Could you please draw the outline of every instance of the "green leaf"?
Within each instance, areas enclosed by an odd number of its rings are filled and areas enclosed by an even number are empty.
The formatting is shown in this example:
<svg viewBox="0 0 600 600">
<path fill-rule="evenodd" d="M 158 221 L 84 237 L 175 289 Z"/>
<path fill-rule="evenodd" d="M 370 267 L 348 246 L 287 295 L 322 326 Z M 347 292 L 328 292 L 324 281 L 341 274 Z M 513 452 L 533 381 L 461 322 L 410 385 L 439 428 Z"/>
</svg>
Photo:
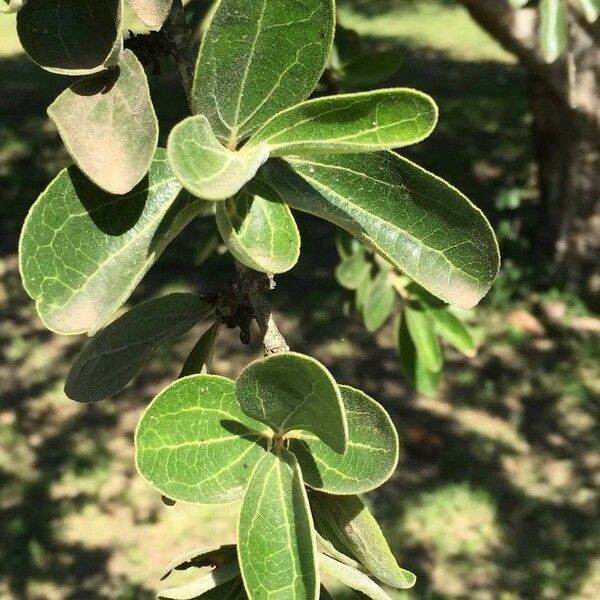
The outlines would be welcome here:
<svg viewBox="0 0 600 600">
<path fill-rule="evenodd" d="M 26 4 L 27 0 L 3 0 L 4 3 L 0 3 L 0 12 L 7 14 L 15 13 L 21 9 Z"/>
<path fill-rule="evenodd" d="M 158 140 L 158 123 L 152 102 L 145 72 L 137 57 L 129 50 L 125 50 L 118 67 L 76 82 L 53 102 L 48 109 L 48 114 L 55 124 L 71 156 L 82 171 L 99 187 L 113 194 L 125 194 L 141 181 L 147 172 L 155 152 Z"/>
<path fill-rule="evenodd" d="M 414 343 L 409 332 L 405 318 L 399 317 L 396 322 L 395 329 L 401 368 L 412 384 L 419 393 L 430 396 L 435 394 L 439 387 L 441 380 L 441 371 L 434 372 L 426 368 L 421 358 L 417 353 Z"/>
<path fill-rule="evenodd" d="M 439 297 L 450 303 L 466 308 L 473 306 L 487 293 L 496 276 L 499 266 L 499 253 L 493 231 L 483 214 L 462 194 L 445 182 L 392 152 L 380 152 L 364 155 L 335 155 L 310 158 L 290 158 L 289 162 L 298 174 L 293 173 L 282 161 L 270 161 L 265 167 L 265 173 L 283 199 L 292 207 L 324 218 L 343 228 L 378 252 L 397 268 Z"/>
<path fill-rule="evenodd" d="M 295 106 L 276 115 L 255 133 L 247 145 L 251 147 L 267 143 L 273 156 L 370 152 L 401 147 L 416 143 L 427 137 L 436 126 L 438 110 L 434 102 L 428 95 L 410 89 L 390 89 L 313 99 Z"/>
<path fill-rule="evenodd" d="M 239 576 L 239 568 L 237 563 L 231 563 L 218 568 L 212 571 L 195 582 L 181 586 L 160 591 L 157 596 L 158 599 L 169 600 L 193 600 L 212 590 L 230 582 Z"/>
<path fill-rule="evenodd" d="M 135 435 L 136 449 L 136 462 L 139 472 L 151 485 L 170 498 L 180 501 L 204 504 L 230 503 L 241 498 L 254 466 L 264 454 L 267 440 L 261 433 L 263 426 L 242 413 L 236 400 L 234 383 L 226 378 L 210 375 L 194 375 L 174 382 L 153 400 L 142 416 Z"/>
<path fill-rule="evenodd" d="M 516 8 L 521 8 L 525 6 L 529 1 L 530 0 L 508 0 L 510 5 Z"/>
<path fill-rule="evenodd" d="M 385 584 L 395 588 L 407 589 L 415 585 L 416 579 L 414 574 L 399 567 L 376 520 L 362 500 L 357 496 L 335 496 L 311 491 L 309 498 L 316 529 L 318 533 L 325 537 L 338 552 L 356 559 L 369 573 Z"/>
<path fill-rule="evenodd" d="M 61 0 L 36 0 L 27 3 L 17 14 L 17 29 L 20 41 L 25 51 L 38 65 L 51 72 L 70 75 L 79 75 L 93 73 L 118 62 L 122 46 L 121 27 L 122 11 L 121 0 L 106 0 L 90 2 L 65 2 Z"/>
<path fill-rule="evenodd" d="M 343 287 L 350 290 L 358 290 L 366 277 L 369 277 L 371 272 L 371 264 L 365 258 L 363 254 L 357 254 L 343 260 L 336 268 L 335 272 L 338 283 Z"/>
<path fill-rule="evenodd" d="M 316 560 L 316 545 L 311 514 L 299 466 L 293 454 L 283 448 L 276 449 L 277 454 L 269 453 L 263 457 L 254 470 L 241 506 L 238 525 L 238 555 L 245 587 L 250 600 L 261 600 L 269 597 L 290 600 L 316 600 L 319 589 L 319 578 Z"/>
<path fill-rule="evenodd" d="M 362 392 L 348 386 L 342 385 L 341 390 L 348 422 L 348 450 L 342 455 L 334 452 L 316 436 L 302 432 L 296 434 L 296 438 L 290 441 L 290 450 L 295 453 L 300 463 L 306 483 L 312 488 L 335 494 L 353 494 L 366 492 L 378 487 L 390 477 L 397 465 L 399 450 L 397 433 L 389 416 L 380 404 Z"/>
<path fill-rule="evenodd" d="M 568 8 L 565 0 L 540 0 L 540 41 L 542 52 L 546 61 L 549 63 L 554 62 L 562 53 L 566 49 L 568 38 Z"/>
<path fill-rule="evenodd" d="M 34 204 L 25 221 L 20 240 L 20 269 L 24 287 L 34 300 L 41 319 L 49 329 L 61 334 L 94 333 L 104 325 L 127 299 L 167 245 L 199 211 L 202 203 L 190 201 L 168 167 L 164 151 L 159 149 L 151 165 L 147 178 L 124 197 L 111 195 L 95 187 L 75 166 L 63 170 L 51 183 Z"/>
<path fill-rule="evenodd" d="M 373 280 L 367 291 L 364 292 L 364 301 L 362 309 L 365 325 L 368 331 L 372 333 L 382 327 L 389 317 L 394 306 L 395 298 L 395 292 L 389 280 L 389 271 L 380 271 Z"/>
<path fill-rule="evenodd" d="M 335 453 L 343 453 L 347 449 L 348 429 L 340 391 L 333 377 L 325 367 L 313 358 L 292 352 L 286 352 L 266 357 L 252 363 L 243 370 L 237 381 L 236 394 L 242 410 L 245 414 L 266 424 L 273 429 L 276 434 L 281 435 L 293 430 L 302 430 L 312 432 Z"/>
<path fill-rule="evenodd" d="M 130 3 L 134 11 L 140 20 L 149 28 L 158 29 L 162 26 L 168 15 L 172 7 L 173 0 L 130 0 Z"/>
<path fill-rule="evenodd" d="M 344 584 L 353 589 L 361 592 L 373 600 L 391 600 L 391 598 L 373 581 L 366 575 L 360 571 L 352 567 L 323 554 L 319 554 L 319 567 L 322 573 Z"/>
<path fill-rule="evenodd" d="M 357 254 L 364 254 L 364 246 L 357 240 L 344 230 L 338 228 L 336 232 L 336 249 L 341 260 L 347 259 Z"/>
<path fill-rule="evenodd" d="M 404 317 L 411 337 L 414 343 L 417 353 L 425 368 L 430 371 L 437 372 L 441 370 L 443 363 L 443 358 L 441 349 L 437 335 L 434 328 L 434 321 L 431 315 L 426 311 L 417 306 L 407 304 L 404 309 Z"/>
<path fill-rule="evenodd" d="M 331 0 L 220 0 L 203 39 L 197 63 L 192 98 L 194 112 L 207 117 L 217 137 L 229 148 L 233 148 L 276 113 L 307 98 L 314 88 L 322 73 L 333 41 L 334 25 L 334 6 Z"/>
<path fill-rule="evenodd" d="M 463 322 L 447 308 L 441 309 L 429 309 L 428 311 L 435 321 L 435 328 L 438 334 L 459 351 L 469 357 L 475 356 L 475 351 L 476 347 L 475 342 L 469 330 Z"/>
<path fill-rule="evenodd" d="M 180 373 L 180 378 L 195 374 L 206 374 L 210 369 L 217 339 L 222 326 L 221 321 L 216 321 L 200 338 L 188 356 Z"/>
<path fill-rule="evenodd" d="M 584 14 L 588 22 L 593 23 L 599 18 L 600 14 L 600 0 L 579 0 L 579 3 Z"/>
<path fill-rule="evenodd" d="M 384 51 L 368 53 L 357 58 L 343 65 L 340 75 L 339 83 L 344 90 L 352 90 L 372 88 L 389 79 L 397 72 L 402 63 L 401 49 L 393 49 Z"/>
<path fill-rule="evenodd" d="M 232 197 L 249 181 L 254 178 L 259 168 L 269 157 L 269 147 L 264 144 L 234 152 L 222 146 L 212 131 L 208 119 L 201 114 L 182 120 L 171 132 L 168 142 L 168 154 L 171 167 L 185 188 L 194 195 L 205 200 L 219 201 Z"/>
<path fill-rule="evenodd" d="M 235 545 L 223 545 L 219 546 L 205 547 L 195 549 L 182 554 L 169 563 L 160 577 L 161 581 L 165 579 L 175 570 L 186 570 L 190 568 L 215 567 L 231 562 L 237 559 L 237 551 Z"/>
<path fill-rule="evenodd" d="M 268 184 L 255 180 L 235 197 L 217 205 L 216 220 L 221 235 L 232 255 L 243 264 L 257 271 L 268 273 L 282 273 L 290 270 L 297 263 L 300 253 L 300 233 L 290 209 Z"/>
<path fill-rule="evenodd" d="M 177 339 L 187 332 L 199 321 L 211 315 L 214 311 L 214 307 L 201 298 L 191 294 L 178 293 L 141 303 L 123 315 L 94 337 L 77 358 L 68 375 L 64 391 L 71 399 L 82 402 L 91 402 L 100 400 L 113 395 L 122 390 L 129 382 L 141 372 L 154 352 L 160 347 Z"/>
</svg>

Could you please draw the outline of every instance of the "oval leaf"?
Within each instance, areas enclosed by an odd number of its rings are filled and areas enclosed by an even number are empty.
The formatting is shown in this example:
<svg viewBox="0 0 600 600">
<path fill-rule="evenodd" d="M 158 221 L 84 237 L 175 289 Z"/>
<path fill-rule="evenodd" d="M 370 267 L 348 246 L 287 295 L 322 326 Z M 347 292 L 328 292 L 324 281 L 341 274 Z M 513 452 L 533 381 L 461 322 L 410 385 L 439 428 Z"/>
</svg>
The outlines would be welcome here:
<svg viewBox="0 0 600 600">
<path fill-rule="evenodd" d="M 370 277 L 371 269 L 371 264 L 367 261 L 362 253 L 359 253 L 343 260 L 336 268 L 336 278 L 339 284 L 343 287 L 350 290 L 358 290 L 366 278 Z"/>
<path fill-rule="evenodd" d="M 269 146 L 261 145 L 235 152 L 223 147 L 213 133 L 206 117 L 201 114 L 183 120 L 171 132 L 168 142 L 168 154 L 171 167 L 185 188 L 196 197 L 214 201 L 224 200 L 233 196 L 249 181 L 254 178 L 259 168 L 269 157 Z"/>
<path fill-rule="evenodd" d="M 433 317 L 426 311 L 418 307 L 407 304 L 404 309 L 404 317 L 411 337 L 414 343 L 417 353 L 425 368 L 430 371 L 436 372 L 440 371 L 443 365 L 443 357 L 438 337 L 435 331 Z"/>
<path fill-rule="evenodd" d="M 150 28 L 158 29 L 162 26 L 168 15 L 172 7 L 173 0 L 130 0 L 130 3 L 134 11 L 138 17 L 144 24 Z"/>
<path fill-rule="evenodd" d="M 391 600 L 391 598 L 373 581 L 365 574 L 358 570 L 350 566 L 336 560 L 324 554 L 319 554 L 319 567 L 322 573 L 332 578 L 357 591 L 361 592 L 373 600 Z"/>
<path fill-rule="evenodd" d="M 316 545 L 312 519 L 300 469 L 295 457 L 287 449 L 276 449 L 277 454 L 268 453 L 258 463 L 249 482 L 240 511 L 238 526 L 238 555 L 245 587 L 250 600 L 263 600 L 277 597 L 289 600 L 316 600 L 319 589 L 319 578 L 316 560 Z"/>
<path fill-rule="evenodd" d="M 222 545 L 220 546 L 204 547 L 189 551 L 175 558 L 165 569 L 160 577 L 161 581 L 165 579 L 175 570 L 185 570 L 192 568 L 212 567 L 221 566 L 229 562 L 236 561 L 237 553 L 235 545 Z"/>
<path fill-rule="evenodd" d="M 282 273 L 288 271 L 297 263 L 300 252 L 300 234 L 293 216 L 289 208 L 267 184 L 255 181 L 233 198 L 217 205 L 216 220 L 221 235 L 233 256 L 239 261 L 252 269 L 266 273 Z"/>
<path fill-rule="evenodd" d="M 376 520 L 361 499 L 357 496 L 335 496 L 311 491 L 309 498 L 316 529 L 338 552 L 356 559 L 369 573 L 385 584 L 400 589 L 407 589 L 415 585 L 416 579 L 414 574 L 399 567 Z"/>
<path fill-rule="evenodd" d="M 135 437 L 136 447 L 136 462 L 139 472 L 149 483 L 163 494 L 175 500 L 204 504 L 229 503 L 241 498 L 253 468 L 264 453 L 267 440 L 260 433 L 262 425 L 245 416 L 240 410 L 234 394 L 234 383 L 226 378 L 210 375 L 194 375 L 176 381 L 155 398 L 145 411 L 138 425 Z"/>
<path fill-rule="evenodd" d="M 396 267 L 433 293 L 448 302 L 466 308 L 472 307 L 487 293 L 499 270 L 499 252 L 494 233 L 484 215 L 466 197 L 447 183 L 390 151 L 364 155 L 337 155 L 288 159 L 297 173 L 292 172 L 282 161 L 269 161 L 266 172 L 272 185 L 290 206 L 332 221 L 372 247 Z"/>
<path fill-rule="evenodd" d="M 459 318 L 446 308 L 440 308 L 438 309 L 428 309 L 429 314 L 432 316 L 435 322 L 435 328 L 438 334 L 459 351 L 469 357 L 475 356 L 476 345 L 471 333 L 464 323 Z"/>
<path fill-rule="evenodd" d="M 348 430 L 340 391 L 332 376 L 324 366 L 314 359 L 307 356 L 291 352 L 286 352 L 266 357 L 252 363 L 243 370 L 237 381 L 236 394 L 242 410 L 249 416 L 268 425 L 280 436 L 295 429 L 312 432 L 335 453 L 343 453 L 347 448 Z"/>
<path fill-rule="evenodd" d="M 54 0 L 36 0 L 26 4 L 17 14 L 17 29 L 20 41 L 25 51 L 38 65 L 51 72 L 72 75 L 88 74 L 100 71 L 106 66 L 118 62 L 122 44 L 121 30 L 122 4 L 121 0 L 108 0 L 89 2 Z"/>
<path fill-rule="evenodd" d="M 389 280 L 389 272 L 384 270 L 379 272 L 370 285 L 367 290 L 363 292 L 364 296 L 362 308 L 365 325 L 369 332 L 374 332 L 384 325 L 391 313 L 394 306 L 395 298 L 395 292 Z"/>
<path fill-rule="evenodd" d="M 433 130 L 437 121 L 438 111 L 434 101 L 427 95 L 412 89 L 391 89 L 313 99 L 297 105 L 276 115 L 251 138 L 249 145 L 267 143 L 273 156 L 369 152 L 397 148 L 416 143 L 426 138 Z"/>
<path fill-rule="evenodd" d="M 157 596 L 158 599 L 167 600 L 194 600 L 213 590 L 230 582 L 239 576 L 240 571 L 237 562 L 234 562 L 215 569 L 195 582 L 181 586 L 160 591 Z"/>
<path fill-rule="evenodd" d="M 81 170 L 99 187 L 113 194 L 125 194 L 141 181 L 151 164 L 158 140 L 158 123 L 152 102 L 145 72 L 137 58 L 130 50 L 126 50 L 117 68 L 78 81 L 60 95 L 48 108 L 48 114 L 55 124 L 68 151 Z"/>
<path fill-rule="evenodd" d="M 164 151 L 159 149 L 150 167 L 148 177 L 124 197 L 111 195 L 95 187 L 75 166 L 63 170 L 35 202 L 25 221 L 20 240 L 20 270 L 25 289 L 35 301 L 39 316 L 50 330 L 64 334 L 93 333 L 103 326 L 126 300 L 168 244 L 200 210 L 201 202 L 191 202 L 169 169 Z"/>
<path fill-rule="evenodd" d="M 187 332 L 199 321 L 211 315 L 214 311 L 214 307 L 201 298 L 192 294 L 179 293 L 148 301 L 140 304 L 123 315 L 94 337 L 77 358 L 68 375 L 65 387 L 65 392 L 69 398 L 81 402 L 91 402 L 101 400 L 122 390 L 144 367 L 154 352 L 160 347 L 177 339 Z"/>
<path fill-rule="evenodd" d="M 298 439 L 293 439 L 290 444 L 290 450 L 295 453 L 301 465 L 305 481 L 312 488 L 335 494 L 354 494 L 367 492 L 378 487 L 388 479 L 396 468 L 399 452 L 398 436 L 390 417 L 381 405 L 362 392 L 348 386 L 342 385 L 341 390 L 348 422 L 348 450 L 342 455 L 335 453 L 317 437 L 305 433 L 297 434 Z"/>
<path fill-rule="evenodd" d="M 198 59 L 192 95 L 194 113 L 206 115 L 217 137 L 229 147 L 233 147 L 279 111 L 305 99 L 313 90 L 323 71 L 332 45 L 335 21 L 333 0 L 220 0 L 204 36 Z"/>
</svg>

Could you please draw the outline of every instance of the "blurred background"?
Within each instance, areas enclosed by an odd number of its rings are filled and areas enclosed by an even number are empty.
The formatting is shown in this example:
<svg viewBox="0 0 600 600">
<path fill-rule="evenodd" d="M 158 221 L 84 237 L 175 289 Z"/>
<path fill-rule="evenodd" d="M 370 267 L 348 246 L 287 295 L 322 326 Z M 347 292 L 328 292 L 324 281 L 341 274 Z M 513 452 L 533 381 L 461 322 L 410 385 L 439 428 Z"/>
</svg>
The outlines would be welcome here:
<svg viewBox="0 0 600 600">
<path fill-rule="evenodd" d="M 600 154 L 590 143 L 591 128 L 581 125 L 573 111 L 560 111 L 544 86 L 543 72 L 524 67 L 474 21 L 461 2 L 448 0 L 345 0 L 337 3 L 346 41 L 358 33 L 362 54 L 383 56 L 385 63 L 368 63 L 355 70 L 357 88 L 375 78 L 382 87 L 411 86 L 433 95 L 440 107 L 440 124 L 430 139 L 403 153 L 460 188 L 490 217 L 501 244 L 504 265 L 497 283 L 480 307 L 463 315 L 477 337 L 478 355 L 470 359 L 448 350 L 442 388 L 432 397 L 415 393 L 399 368 L 391 324 L 370 336 L 356 315 L 348 314 L 346 292 L 335 282 L 336 251 L 334 227 L 305 215 L 298 216 L 304 244 L 300 263 L 292 272 L 278 278 L 273 300 L 281 326 L 292 348 L 312 354 L 327 365 L 339 381 L 360 387 L 384 404 L 391 413 L 403 441 L 403 455 L 395 476 L 369 499 L 401 564 L 419 575 L 415 589 L 395 596 L 398 600 L 598 600 L 600 596 L 600 349 L 598 229 L 600 186 L 591 183 Z M 0 599 L 153 599 L 161 570 L 175 555 L 200 545 L 234 540 L 237 505 L 221 507 L 167 506 L 135 473 L 132 440 L 138 417 L 151 398 L 175 377 L 203 326 L 174 346 L 161 350 L 136 383 L 113 400 L 85 407 L 68 400 L 61 389 L 69 366 L 85 339 L 56 336 L 45 330 L 20 284 L 16 255 L 19 231 L 28 208 L 68 159 L 45 110 L 69 80 L 41 71 L 21 52 L 12 16 L 0 17 Z M 232 275 L 231 260 L 220 252 L 201 262 L 208 223 L 198 220 L 166 252 L 131 300 L 131 304 L 170 291 L 206 288 Z M 168 61 L 151 80 L 164 140 L 173 124 L 185 115 L 185 102 Z M 250 359 L 260 355 L 260 344 L 242 347 L 235 332 L 226 332 L 217 350 L 213 371 L 233 378 Z M 140 24 L 129 18 L 128 28 L 141 32 Z M 331 76 L 325 86 L 347 85 Z"/>
</svg>

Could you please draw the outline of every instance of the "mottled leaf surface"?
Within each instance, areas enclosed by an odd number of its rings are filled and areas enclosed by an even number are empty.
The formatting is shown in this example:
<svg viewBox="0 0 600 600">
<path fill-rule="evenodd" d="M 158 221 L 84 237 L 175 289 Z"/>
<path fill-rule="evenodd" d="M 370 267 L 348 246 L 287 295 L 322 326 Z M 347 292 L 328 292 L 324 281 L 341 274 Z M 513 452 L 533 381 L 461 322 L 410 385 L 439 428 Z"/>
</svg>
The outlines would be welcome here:
<svg viewBox="0 0 600 600">
<path fill-rule="evenodd" d="M 73 159 L 82 171 L 99 187 L 113 194 L 125 194 L 141 181 L 147 172 L 155 152 L 158 139 L 158 122 L 154 110 L 144 69 L 136 57 L 130 50 L 125 50 L 118 67 L 79 81 L 62 93 L 48 108 L 48 114 L 57 127 L 63 141 Z"/>
<path fill-rule="evenodd" d="M 396 267 L 434 294 L 448 302 L 466 308 L 473 306 L 487 293 L 496 276 L 499 266 L 499 253 L 493 231 L 482 212 L 456 189 L 427 171 L 391 152 L 378 152 L 365 155 L 336 155 L 288 159 L 296 174 L 281 161 L 269 161 L 265 171 L 276 190 L 290 206 L 330 220 L 373 248 Z"/>
<path fill-rule="evenodd" d="M 293 454 L 283 448 L 276 449 L 277 454 L 267 453 L 257 465 L 248 484 L 240 512 L 238 526 L 238 553 L 244 584 L 250 600 L 316 600 L 319 589 L 319 578 L 316 560 L 316 545 L 311 514 L 299 466 Z"/>
<path fill-rule="evenodd" d="M 324 69 L 333 39 L 334 27 L 334 8 L 332 0 L 220 0 L 204 37 L 199 54 L 192 96 L 194 112 L 207 117 L 217 137 L 229 147 L 233 147 L 279 111 L 308 98 Z"/>
<path fill-rule="evenodd" d="M 65 392 L 71 399 L 82 402 L 91 402 L 103 399 L 120 391 L 141 371 L 158 348 L 177 339 L 187 332 L 199 321 L 211 315 L 214 311 L 213 306 L 201 298 L 192 294 L 178 293 L 144 302 L 133 308 L 96 335 L 76 359 L 67 378 Z"/>
<path fill-rule="evenodd" d="M 26 219 L 20 239 L 20 270 L 25 289 L 36 302 L 38 313 L 47 327 L 57 333 L 72 334 L 98 331 L 126 300 L 166 246 L 199 211 L 201 202 L 191 202 L 168 167 L 164 151 L 159 149 L 150 167 L 148 176 L 126 196 L 111 195 L 96 187 L 75 166 L 63 170 L 50 184 L 34 204 Z"/>
<path fill-rule="evenodd" d="M 293 430 L 303 430 L 313 433 L 332 453 L 343 453 L 346 449 L 348 434 L 346 418 L 339 388 L 329 371 L 321 364 L 311 357 L 291 352 L 286 352 L 266 357 L 252 363 L 243 370 L 237 381 L 236 394 L 242 410 L 249 416 L 268 425 L 278 434 L 282 435 Z"/>
<path fill-rule="evenodd" d="M 161 27 L 166 19 L 171 9 L 173 0 L 130 0 L 130 3 L 135 13 L 142 22 L 149 27 L 156 29 Z"/>
<path fill-rule="evenodd" d="M 264 427 L 242 413 L 235 398 L 234 383 L 226 378 L 210 375 L 194 375 L 174 382 L 153 400 L 142 416 L 136 432 L 136 461 L 139 473 L 154 487 L 173 500 L 204 504 L 229 503 L 241 498 L 254 466 L 265 453 L 266 439 L 259 433 Z"/>
<path fill-rule="evenodd" d="M 340 388 L 342 393 L 348 424 L 348 444 L 347 451 L 341 455 L 335 452 L 315 436 L 307 433 L 300 433 L 290 442 L 290 449 L 298 457 L 306 483 L 312 488 L 335 494 L 353 494 L 366 492 L 378 487 L 388 479 L 396 468 L 399 452 L 397 433 L 389 416 L 380 404 L 362 392 L 343 384 Z"/>
<path fill-rule="evenodd" d="M 313 99 L 297 105 L 278 114 L 257 131 L 249 142 L 250 146 L 267 143 L 273 156 L 371 152 L 381 150 L 397 148 L 419 142 L 429 135 L 437 123 L 437 108 L 433 100 L 425 94 L 411 89 L 390 89 Z"/>
</svg>

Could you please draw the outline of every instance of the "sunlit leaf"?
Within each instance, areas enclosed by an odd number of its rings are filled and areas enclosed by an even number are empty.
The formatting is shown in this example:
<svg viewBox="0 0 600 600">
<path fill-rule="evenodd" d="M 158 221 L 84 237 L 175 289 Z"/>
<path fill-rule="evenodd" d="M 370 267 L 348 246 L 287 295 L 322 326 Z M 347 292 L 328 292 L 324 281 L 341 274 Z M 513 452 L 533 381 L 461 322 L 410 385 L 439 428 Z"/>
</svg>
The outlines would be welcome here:
<svg viewBox="0 0 600 600">
<path fill-rule="evenodd" d="M 71 156 L 82 171 L 99 187 L 113 194 L 125 194 L 141 181 L 147 172 L 155 152 L 158 139 L 158 123 L 150 95 L 147 78 L 142 66 L 132 51 L 126 50 L 118 67 L 79 81 L 60 95 L 48 108 L 48 113 L 55 124 Z"/>
<path fill-rule="evenodd" d="M 153 400 L 142 416 L 136 432 L 136 462 L 139 472 L 149 483 L 163 494 L 176 500 L 204 504 L 228 503 L 241 498 L 256 462 L 264 455 L 267 440 L 259 433 L 264 427 L 242 413 L 235 398 L 234 383 L 228 379 L 212 375 L 193 375 L 174 382 Z"/>
<path fill-rule="evenodd" d="M 435 322 L 435 328 L 438 334 L 459 351 L 469 357 L 474 356 L 476 347 L 474 339 L 466 325 L 455 315 L 446 308 L 441 309 L 430 309 L 429 313 L 433 318 Z"/>
<path fill-rule="evenodd" d="M 236 561 L 218 568 L 205 575 L 196 581 L 185 585 L 163 590 L 158 593 L 157 598 L 161 600 L 194 600 L 213 590 L 230 582 L 239 576 L 240 571 Z"/>
<path fill-rule="evenodd" d="M 268 425 L 273 429 L 276 434 L 282 435 L 293 430 L 302 430 L 313 433 L 333 454 L 342 453 L 346 450 L 348 435 L 347 423 L 339 387 L 327 369 L 316 360 L 307 356 L 291 352 L 286 352 L 266 357 L 252 363 L 243 370 L 237 381 L 236 394 L 242 410 L 249 416 Z"/>
<path fill-rule="evenodd" d="M 305 99 L 311 93 L 323 71 L 332 44 L 334 29 L 334 6 L 331 0 L 221 0 L 206 31 L 199 55 L 192 96 L 194 112 L 207 117 L 217 137 L 231 149 L 276 113 Z"/>
<path fill-rule="evenodd" d="M 543 55 L 546 61 L 550 63 L 555 61 L 562 53 L 566 49 L 568 38 L 568 9 L 566 0 L 540 0 L 540 41 Z"/>
<path fill-rule="evenodd" d="M 175 570 L 184 570 L 192 568 L 213 567 L 222 565 L 237 560 L 237 551 L 235 545 L 223 545 L 219 546 L 205 547 L 195 549 L 184 553 L 173 560 L 169 564 L 165 569 L 160 577 L 161 581 L 165 579 Z"/>
<path fill-rule="evenodd" d="M 298 432 L 290 444 L 290 450 L 296 454 L 301 465 L 305 481 L 312 488 L 335 494 L 353 494 L 366 492 L 378 487 L 388 479 L 395 469 L 398 461 L 398 437 L 390 417 L 380 404 L 362 392 L 351 387 L 342 385 L 341 390 L 348 422 L 348 449 L 343 455 L 338 454 L 314 435 L 302 432 Z"/>
<path fill-rule="evenodd" d="M 406 304 L 404 311 L 404 317 L 411 337 L 414 343 L 417 353 L 425 368 L 430 371 L 437 372 L 441 370 L 443 363 L 443 357 L 438 337 L 434 328 L 434 321 L 429 312 L 417 306 Z"/>
<path fill-rule="evenodd" d="M 83 402 L 91 402 L 103 399 L 120 391 L 141 371 L 158 348 L 177 339 L 187 332 L 199 321 L 211 315 L 214 311 L 214 306 L 196 295 L 179 293 L 141 303 L 126 313 L 95 336 L 76 359 L 68 375 L 64 391 L 71 399 Z"/>
<path fill-rule="evenodd" d="M 362 305 L 363 316 L 366 328 L 370 332 L 374 332 L 384 325 L 391 313 L 394 306 L 396 294 L 389 280 L 389 273 L 381 270 L 371 283 L 367 289 L 363 291 L 364 297 Z"/>
<path fill-rule="evenodd" d="M 584 14 L 589 23 L 593 23 L 599 18 L 600 14 L 600 0 L 579 0 L 579 3 Z"/>
<path fill-rule="evenodd" d="M 373 600 L 391 600 L 391 598 L 372 580 L 364 573 L 352 567 L 323 554 L 319 554 L 319 567 L 322 573 L 344 584 L 353 589 L 363 593 L 369 598 Z"/>
<path fill-rule="evenodd" d="M 14 13 L 20 10 L 26 4 L 27 0 L 3 0 L 0 3 L 0 12 L 8 14 Z"/>
<path fill-rule="evenodd" d="M 260 460 L 253 473 L 243 500 L 238 523 L 238 551 L 241 570 L 246 590 L 250 600 L 260 600 L 277 597 L 288 600 L 316 600 L 319 589 L 319 577 L 316 559 L 317 553 L 313 525 L 301 471 L 294 455 L 283 448 L 275 450 L 278 454 L 268 453 Z"/>
<path fill-rule="evenodd" d="M 130 0 L 130 3 L 135 13 L 144 24 L 151 28 L 160 28 L 166 19 L 171 9 L 173 0 Z"/>
<path fill-rule="evenodd" d="M 217 339 L 222 326 L 221 321 L 216 321 L 200 338 L 188 356 L 180 374 L 180 378 L 190 375 L 197 374 L 205 374 L 209 372 Z"/>
</svg>

